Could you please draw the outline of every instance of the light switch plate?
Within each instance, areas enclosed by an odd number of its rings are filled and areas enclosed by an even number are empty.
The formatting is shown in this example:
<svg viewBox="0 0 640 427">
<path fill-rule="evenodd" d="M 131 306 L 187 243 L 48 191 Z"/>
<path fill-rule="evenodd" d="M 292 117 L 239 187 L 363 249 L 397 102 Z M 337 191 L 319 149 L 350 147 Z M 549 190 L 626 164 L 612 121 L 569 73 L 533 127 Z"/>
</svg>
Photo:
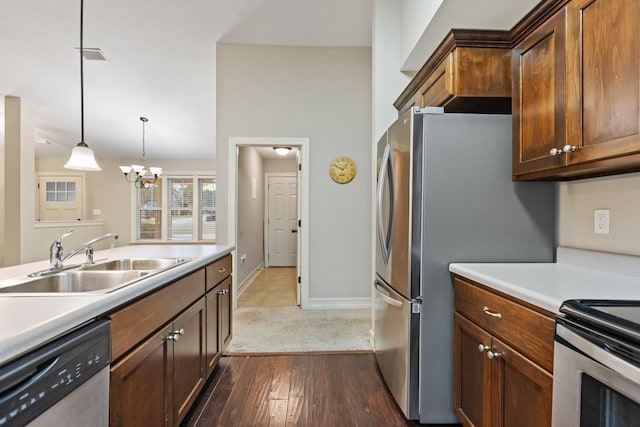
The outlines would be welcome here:
<svg viewBox="0 0 640 427">
<path fill-rule="evenodd" d="M 610 209 L 603 209 L 599 210 L 594 210 L 594 234 L 610 234 Z"/>
</svg>

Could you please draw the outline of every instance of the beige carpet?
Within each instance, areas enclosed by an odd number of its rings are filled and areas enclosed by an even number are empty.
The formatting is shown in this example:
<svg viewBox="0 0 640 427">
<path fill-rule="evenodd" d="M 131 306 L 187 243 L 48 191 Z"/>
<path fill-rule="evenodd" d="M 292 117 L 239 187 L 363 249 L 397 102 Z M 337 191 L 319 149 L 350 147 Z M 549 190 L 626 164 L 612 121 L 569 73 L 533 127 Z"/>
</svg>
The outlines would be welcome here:
<svg viewBox="0 0 640 427">
<path fill-rule="evenodd" d="M 369 340 L 371 324 L 371 309 L 337 310 L 302 310 L 297 307 L 261 308 L 244 307 L 236 309 L 233 319 L 233 338 L 224 354 L 259 353 L 301 352 L 371 351 Z"/>
</svg>

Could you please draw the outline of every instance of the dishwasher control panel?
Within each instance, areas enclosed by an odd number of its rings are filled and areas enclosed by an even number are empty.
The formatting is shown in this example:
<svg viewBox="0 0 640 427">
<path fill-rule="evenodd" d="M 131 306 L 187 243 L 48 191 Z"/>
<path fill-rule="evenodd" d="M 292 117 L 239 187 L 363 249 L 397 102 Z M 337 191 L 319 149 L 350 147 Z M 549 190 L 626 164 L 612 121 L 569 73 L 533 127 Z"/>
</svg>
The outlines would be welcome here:
<svg viewBox="0 0 640 427">
<path fill-rule="evenodd" d="M 23 425 L 40 415 L 100 371 L 110 363 L 110 330 L 108 320 L 99 320 L 91 323 L 56 340 L 0 368 L 0 427 L 19 425 Z"/>
</svg>

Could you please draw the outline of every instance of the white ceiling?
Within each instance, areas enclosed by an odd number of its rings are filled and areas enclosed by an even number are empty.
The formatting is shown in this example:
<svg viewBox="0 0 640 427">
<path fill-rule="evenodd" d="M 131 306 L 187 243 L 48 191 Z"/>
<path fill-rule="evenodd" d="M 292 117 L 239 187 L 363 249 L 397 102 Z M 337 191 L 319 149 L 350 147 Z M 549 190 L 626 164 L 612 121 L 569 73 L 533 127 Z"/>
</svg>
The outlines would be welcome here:
<svg viewBox="0 0 640 427">
<path fill-rule="evenodd" d="M 191 0 L 187 2 L 172 0 L 130 0 L 86 1 L 84 7 L 84 47 L 101 48 L 107 58 L 107 62 L 85 61 L 85 140 L 95 151 L 97 157 L 139 157 L 141 153 L 141 115 L 149 118 L 146 128 L 146 155 L 151 158 L 215 158 L 215 42 L 220 41 L 238 43 L 256 43 L 325 46 L 371 46 L 371 0 Z M 79 1 L 39 0 L 0 0 L 0 95 L 19 96 L 34 109 L 36 121 L 36 138 L 51 141 L 49 145 L 37 144 L 36 151 L 38 156 L 66 156 L 80 138 L 79 39 Z"/>
</svg>

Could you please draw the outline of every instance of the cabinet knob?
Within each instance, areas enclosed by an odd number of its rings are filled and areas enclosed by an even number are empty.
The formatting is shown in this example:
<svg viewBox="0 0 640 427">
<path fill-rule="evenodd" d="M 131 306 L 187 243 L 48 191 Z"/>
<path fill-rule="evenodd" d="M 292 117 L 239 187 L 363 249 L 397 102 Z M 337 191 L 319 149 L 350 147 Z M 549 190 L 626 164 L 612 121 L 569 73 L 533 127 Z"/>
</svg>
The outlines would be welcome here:
<svg viewBox="0 0 640 427">
<path fill-rule="evenodd" d="M 228 291 L 227 289 L 221 289 L 223 290 L 219 290 L 215 293 L 218 295 L 225 295 L 229 292 Z"/>
<path fill-rule="evenodd" d="M 497 359 L 501 357 L 501 353 L 497 352 L 487 351 L 487 358 L 491 360 L 493 360 Z"/>
<path fill-rule="evenodd" d="M 174 342 L 179 340 L 180 336 L 180 335 L 171 333 L 173 334 L 169 334 L 166 339 L 170 341 L 174 341 Z"/>
<path fill-rule="evenodd" d="M 561 149 L 556 148 L 552 148 L 550 151 L 550 155 L 555 156 L 563 154 L 563 150 Z"/>
<path fill-rule="evenodd" d="M 492 312 L 488 307 L 484 306 L 483 308 L 483 312 L 487 315 L 501 320 L 502 316 L 500 313 Z"/>
<path fill-rule="evenodd" d="M 483 344 L 479 344 L 478 346 L 478 350 L 482 353 L 490 349 L 490 346 L 485 345 Z"/>
<path fill-rule="evenodd" d="M 184 329 L 180 328 L 182 329 L 176 330 L 171 331 L 171 334 L 182 335 L 184 335 Z"/>
<path fill-rule="evenodd" d="M 222 273 L 226 272 L 226 268 L 222 267 L 223 268 L 219 268 L 217 271 L 218 273 Z"/>
<path fill-rule="evenodd" d="M 562 151 L 566 153 L 571 152 L 572 152 L 576 151 L 577 147 L 568 144 L 563 147 Z"/>
</svg>

